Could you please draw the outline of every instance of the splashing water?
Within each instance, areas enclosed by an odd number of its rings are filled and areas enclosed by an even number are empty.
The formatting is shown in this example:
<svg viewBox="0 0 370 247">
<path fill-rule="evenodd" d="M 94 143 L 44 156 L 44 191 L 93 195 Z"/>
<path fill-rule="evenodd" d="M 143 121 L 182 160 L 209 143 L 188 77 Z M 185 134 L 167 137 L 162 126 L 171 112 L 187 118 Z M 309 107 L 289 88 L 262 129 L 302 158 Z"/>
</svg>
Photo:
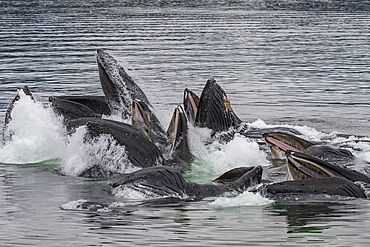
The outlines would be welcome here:
<svg viewBox="0 0 370 247">
<path fill-rule="evenodd" d="M 215 172 L 217 174 L 221 174 L 233 168 L 240 167 L 259 166 L 266 166 L 270 165 L 269 161 L 265 158 L 267 157 L 266 153 L 260 150 L 257 142 L 252 141 L 245 137 L 240 135 L 236 135 L 235 138 L 226 144 L 222 144 L 215 142 L 209 146 L 210 151 L 209 155 L 203 158 L 207 163 Z"/>
<path fill-rule="evenodd" d="M 261 196 L 259 193 L 254 193 L 247 191 L 246 191 L 241 194 L 240 194 L 235 197 L 220 197 L 218 198 L 214 201 L 209 203 L 208 205 L 215 208 L 235 207 L 248 206 L 261 206 L 270 204 L 274 202 L 274 201 Z"/>
<path fill-rule="evenodd" d="M 138 169 L 129 161 L 126 151 L 124 146 L 119 145 L 110 135 L 103 134 L 88 141 L 84 142 L 87 131 L 85 127 L 79 127 L 76 131 L 70 138 L 69 142 L 66 148 L 67 155 L 63 157 L 61 169 L 62 173 L 71 176 L 77 176 L 87 169 L 95 165 L 99 165 L 104 171 L 115 173 L 125 173 L 132 172 Z"/>
<path fill-rule="evenodd" d="M 24 163 L 35 163 L 43 161 L 62 157 L 65 147 L 65 130 L 61 118 L 55 115 L 52 109 L 43 107 L 41 103 L 35 102 L 21 90 L 19 92 L 20 99 L 15 103 L 11 114 L 12 118 L 7 128 L 5 135 L 12 136 L 0 149 L 0 162 L 21 164 Z"/>
<path fill-rule="evenodd" d="M 0 149 L 0 162 L 18 164 L 37 163 L 48 160 L 55 159 L 59 159 L 62 161 L 61 170 L 65 175 L 76 176 L 86 169 L 96 164 L 100 164 L 104 170 L 117 173 L 130 172 L 136 170 L 129 161 L 124 147 L 118 145 L 112 137 L 106 135 L 102 135 L 94 139 L 89 142 L 85 142 L 86 128 L 82 127 L 78 129 L 73 135 L 68 136 L 63 123 L 63 118 L 55 114 L 52 108 L 46 107 L 40 103 L 34 101 L 21 90 L 19 90 L 20 99 L 15 103 L 11 114 L 12 118 L 7 127 L 5 135 L 10 137 L 8 139 Z"/>
</svg>

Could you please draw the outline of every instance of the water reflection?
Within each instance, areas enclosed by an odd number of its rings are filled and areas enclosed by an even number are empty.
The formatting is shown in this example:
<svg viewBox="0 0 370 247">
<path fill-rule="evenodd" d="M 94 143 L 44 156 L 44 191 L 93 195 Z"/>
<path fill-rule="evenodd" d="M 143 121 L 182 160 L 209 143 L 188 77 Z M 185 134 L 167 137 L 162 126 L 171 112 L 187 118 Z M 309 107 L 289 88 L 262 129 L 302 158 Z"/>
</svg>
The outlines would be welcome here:
<svg viewBox="0 0 370 247">
<path fill-rule="evenodd" d="M 297 203 L 285 205 L 281 204 L 275 204 L 269 207 L 268 206 L 268 210 L 280 216 L 285 216 L 288 225 L 287 229 L 287 233 L 322 233 L 324 229 L 329 229 L 334 222 L 343 220 L 340 218 L 345 216 L 349 218 L 357 219 L 361 213 L 359 209 L 355 204 L 348 203 L 334 202 L 317 202 L 315 203 Z"/>
<path fill-rule="evenodd" d="M 13 186 L 14 186 L 13 179 L 15 175 L 13 172 L 8 170 L 5 164 L 0 163 L 0 209 L 1 207 L 0 213 L 0 217 L 3 221 L 0 225 L 4 225 L 4 227 L 6 226 L 7 222 L 14 218 L 14 215 L 17 210 L 20 210 L 15 206 L 14 205 L 13 200 L 13 196 L 15 192 Z"/>
</svg>

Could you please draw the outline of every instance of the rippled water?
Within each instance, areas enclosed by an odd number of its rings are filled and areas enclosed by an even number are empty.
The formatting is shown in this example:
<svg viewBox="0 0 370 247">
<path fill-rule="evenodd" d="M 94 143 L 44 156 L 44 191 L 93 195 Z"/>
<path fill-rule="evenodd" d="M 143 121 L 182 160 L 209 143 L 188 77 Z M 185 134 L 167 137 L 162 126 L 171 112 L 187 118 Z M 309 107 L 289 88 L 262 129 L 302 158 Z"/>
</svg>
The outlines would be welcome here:
<svg viewBox="0 0 370 247">
<path fill-rule="evenodd" d="M 156 108 L 165 127 L 175 106 L 181 103 L 184 88 L 188 87 L 199 94 L 208 78 L 214 77 L 225 90 L 235 111 L 243 120 L 251 122 L 260 119 L 269 124 L 285 124 L 303 127 L 308 136 L 332 138 L 334 131 L 351 135 L 369 136 L 370 112 L 369 94 L 370 90 L 370 18 L 369 1 L 289 1 L 284 0 L 218 1 L 68 1 L 13 1 L 0 1 L 0 113 L 3 120 L 6 108 L 18 89 L 27 84 L 40 102 L 46 102 L 50 95 L 102 95 L 95 59 L 96 48 L 104 48 L 124 66 L 140 85 Z M 214 204 L 215 198 L 189 203 L 176 201 L 152 202 L 129 202 L 116 199 L 110 195 L 110 188 L 106 181 L 98 181 L 61 175 L 54 170 L 60 166 L 59 140 L 47 139 L 52 145 L 45 145 L 41 139 L 38 149 L 47 153 L 28 152 L 24 143 L 7 152 L 2 149 L 1 162 L 15 158 L 20 163 L 27 156 L 37 164 L 0 164 L 0 242 L 3 247 L 28 244 L 41 246 L 60 245 L 135 245 L 172 246 L 177 243 L 185 246 L 264 245 L 311 245 L 330 244 L 348 246 L 366 245 L 368 241 L 367 231 L 370 226 L 368 201 L 358 200 L 335 202 L 297 203 L 290 205 L 266 204 L 249 194 L 237 198 L 237 204 Z M 224 161 L 216 167 L 221 170 L 229 168 L 226 163 L 242 162 L 262 162 L 266 160 L 253 150 L 254 145 L 238 139 L 230 148 L 249 147 L 244 156 L 225 147 L 223 154 L 218 153 L 207 156 L 208 162 Z M 358 155 L 370 161 L 370 146 L 364 145 Z M 101 211 L 88 211 L 85 203 L 104 205 Z M 47 135 L 38 124 L 33 130 L 41 129 L 38 137 Z M 40 164 L 39 157 L 49 160 Z"/>
</svg>

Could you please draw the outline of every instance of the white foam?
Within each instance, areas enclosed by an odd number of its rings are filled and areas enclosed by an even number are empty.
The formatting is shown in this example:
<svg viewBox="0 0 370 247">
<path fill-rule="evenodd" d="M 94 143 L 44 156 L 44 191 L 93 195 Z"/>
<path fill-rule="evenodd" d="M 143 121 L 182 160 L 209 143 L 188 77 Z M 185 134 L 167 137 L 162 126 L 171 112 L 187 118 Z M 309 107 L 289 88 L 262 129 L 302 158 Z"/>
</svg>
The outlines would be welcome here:
<svg viewBox="0 0 370 247">
<path fill-rule="evenodd" d="M 85 170 L 95 165 L 99 165 L 104 171 L 115 173 L 125 173 L 132 172 L 138 169 L 132 165 L 128 158 L 125 147 L 120 145 L 109 135 L 104 134 L 87 141 L 85 141 L 85 136 L 87 131 L 85 127 L 79 127 L 73 135 L 69 138 L 69 142 L 66 148 L 65 156 L 62 159 L 61 172 L 70 176 L 78 176 Z"/>
<path fill-rule="evenodd" d="M 73 211 L 94 211 L 103 213 L 110 212 L 112 211 L 110 205 L 106 206 L 104 206 L 98 203 L 88 203 L 88 201 L 83 199 L 81 199 L 79 200 L 70 202 L 63 205 L 60 207 L 64 210 Z"/>
<path fill-rule="evenodd" d="M 59 158 L 63 155 L 65 146 L 65 132 L 62 119 L 56 116 L 52 109 L 43 107 L 41 103 L 35 102 L 21 90 L 19 91 L 20 99 L 15 103 L 11 114 L 12 118 L 5 133 L 12 136 L 0 149 L 0 162 L 9 163 L 34 163 L 52 159 Z"/>
<path fill-rule="evenodd" d="M 86 151 L 84 147 L 84 137 L 87 131 L 85 127 L 81 127 L 75 130 L 77 131 L 69 138 L 69 143 L 66 147 L 66 152 L 62 159 L 61 172 L 67 175 L 72 176 L 77 176 L 83 172 L 87 167 L 85 160 Z"/>
<path fill-rule="evenodd" d="M 260 150 L 258 143 L 254 142 L 243 136 L 237 134 L 234 139 L 226 144 L 221 144 L 217 142 L 211 144 L 209 148 L 210 152 L 206 157 L 202 157 L 207 163 L 215 172 L 217 174 L 221 174 L 233 168 L 240 167 L 259 166 L 266 166 L 270 165 L 266 153 Z"/>
<path fill-rule="evenodd" d="M 120 145 L 111 137 L 107 135 L 102 135 L 90 141 L 85 142 L 86 129 L 83 127 L 79 128 L 72 136 L 67 136 L 62 117 L 56 115 L 51 107 L 46 107 L 40 103 L 34 101 L 28 96 L 24 94 L 23 90 L 19 90 L 20 99 L 15 102 L 11 115 L 12 119 L 8 125 L 6 132 L 7 136 L 11 136 L 0 149 L 0 162 L 18 164 L 35 163 L 53 159 L 62 159 L 61 171 L 65 174 L 71 176 L 77 176 L 86 169 L 98 163 L 104 170 L 116 173 L 120 173 L 131 172 L 137 169 L 129 161 L 124 147 Z"/>
<path fill-rule="evenodd" d="M 116 196 L 117 197 L 132 200 L 140 200 L 153 199 L 156 197 L 148 195 L 143 189 L 143 191 L 139 191 L 130 187 L 131 186 L 117 186 L 119 187 L 115 187 L 112 191 L 112 195 Z"/>
<path fill-rule="evenodd" d="M 82 208 L 82 205 L 88 201 L 81 199 L 79 200 L 70 202 L 63 205 L 60 207 L 64 210 L 68 210 L 79 211 L 86 210 Z"/>
<path fill-rule="evenodd" d="M 111 202 L 113 203 L 109 204 L 109 208 L 122 208 L 126 206 L 127 206 L 127 204 L 122 202 Z"/>
<path fill-rule="evenodd" d="M 368 162 L 370 162 L 370 151 L 366 152 L 360 153 L 356 155 L 357 157 Z"/>
<path fill-rule="evenodd" d="M 319 131 L 318 131 L 314 128 L 307 126 L 295 126 L 284 124 L 275 125 L 267 124 L 263 121 L 263 120 L 259 119 L 254 122 L 250 123 L 249 126 L 257 128 L 266 128 L 283 127 L 292 128 L 300 132 L 305 138 L 309 140 L 313 140 L 318 141 L 328 136 L 329 135 Z"/>
<path fill-rule="evenodd" d="M 262 197 L 259 193 L 255 193 L 257 194 L 251 192 L 245 191 L 244 193 L 240 194 L 235 197 L 220 197 L 218 198 L 214 201 L 209 203 L 208 205 L 212 207 L 219 208 L 231 207 L 252 206 L 259 206 L 268 205 L 274 202 L 275 201 Z"/>
<path fill-rule="evenodd" d="M 210 142 L 211 130 L 206 128 L 198 128 L 194 127 L 191 123 L 188 123 L 188 133 L 189 147 L 191 151 L 191 153 L 197 157 L 202 157 L 206 156 L 210 153 L 205 145 L 205 143 L 206 143 Z"/>
</svg>

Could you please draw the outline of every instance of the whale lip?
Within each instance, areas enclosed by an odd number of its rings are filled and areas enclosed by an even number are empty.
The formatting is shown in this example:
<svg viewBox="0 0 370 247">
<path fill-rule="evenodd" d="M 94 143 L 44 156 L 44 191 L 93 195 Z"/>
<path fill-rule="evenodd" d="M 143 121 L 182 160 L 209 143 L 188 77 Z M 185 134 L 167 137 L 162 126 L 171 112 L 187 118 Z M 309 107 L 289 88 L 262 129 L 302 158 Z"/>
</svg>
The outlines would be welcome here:
<svg viewBox="0 0 370 247">
<path fill-rule="evenodd" d="M 357 171 L 346 168 L 341 167 L 329 162 L 325 161 L 313 156 L 302 152 L 288 150 L 284 153 L 286 153 L 288 168 L 291 175 L 293 179 L 297 180 L 304 179 L 314 179 L 328 177 L 340 177 L 345 178 L 351 181 L 360 181 L 370 183 L 370 177 Z"/>
</svg>

